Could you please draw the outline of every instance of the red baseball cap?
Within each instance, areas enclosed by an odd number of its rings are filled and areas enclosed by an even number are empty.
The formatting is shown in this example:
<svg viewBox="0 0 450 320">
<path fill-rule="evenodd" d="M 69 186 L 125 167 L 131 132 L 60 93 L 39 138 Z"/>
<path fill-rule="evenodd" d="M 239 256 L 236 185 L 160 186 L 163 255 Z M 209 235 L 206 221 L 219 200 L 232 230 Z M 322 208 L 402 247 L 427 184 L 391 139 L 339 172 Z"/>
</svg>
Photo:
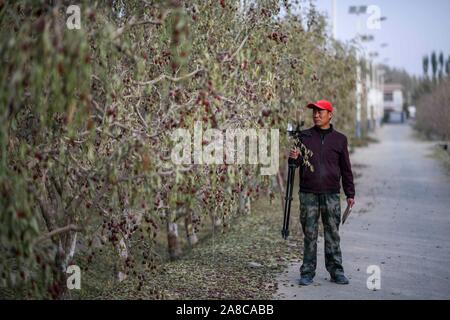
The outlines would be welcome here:
<svg viewBox="0 0 450 320">
<path fill-rule="evenodd" d="M 333 107 L 331 103 L 332 102 L 330 102 L 326 100 L 320 100 L 314 103 L 309 103 L 306 107 L 311 109 L 315 107 L 318 107 L 316 108 L 327 110 L 331 112 L 333 111 Z"/>
</svg>

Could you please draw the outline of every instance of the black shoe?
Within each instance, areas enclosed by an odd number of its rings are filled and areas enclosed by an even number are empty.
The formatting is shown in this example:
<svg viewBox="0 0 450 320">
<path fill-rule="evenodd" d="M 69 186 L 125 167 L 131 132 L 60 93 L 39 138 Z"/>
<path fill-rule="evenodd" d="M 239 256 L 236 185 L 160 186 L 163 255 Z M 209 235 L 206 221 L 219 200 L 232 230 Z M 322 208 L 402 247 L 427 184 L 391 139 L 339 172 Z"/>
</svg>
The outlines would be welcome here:
<svg viewBox="0 0 450 320">
<path fill-rule="evenodd" d="M 313 277 L 309 276 L 301 276 L 300 280 L 299 281 L 299 285 L 306 286 L 307 286 L 313 283 Z"/>
<path fill-rule="evenodd" d="M 335 284 L 340 284 L 344 285 L 349 284 L 349 280 L 347 278 L 344 274 L 336 274 L 338 275 L 331 276 L 331 281 L 337 283 Z"/>
</svg>

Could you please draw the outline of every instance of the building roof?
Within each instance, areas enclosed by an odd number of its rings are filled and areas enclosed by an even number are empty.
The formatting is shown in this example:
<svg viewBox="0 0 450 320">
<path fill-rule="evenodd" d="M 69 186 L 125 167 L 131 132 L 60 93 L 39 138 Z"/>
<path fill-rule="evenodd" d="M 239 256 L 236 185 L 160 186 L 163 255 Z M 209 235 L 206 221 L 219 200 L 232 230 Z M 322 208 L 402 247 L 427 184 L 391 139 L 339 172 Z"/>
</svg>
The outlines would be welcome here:
<svg viewBox="0 0 450 320">
<path fill-rule="evenodd" d="M 396 90 L 403 90 L 403 88 L 402 84 L 396 83 L 389 83 L 384 85 L 384 92 L 392 92 Z"/>
</svg>

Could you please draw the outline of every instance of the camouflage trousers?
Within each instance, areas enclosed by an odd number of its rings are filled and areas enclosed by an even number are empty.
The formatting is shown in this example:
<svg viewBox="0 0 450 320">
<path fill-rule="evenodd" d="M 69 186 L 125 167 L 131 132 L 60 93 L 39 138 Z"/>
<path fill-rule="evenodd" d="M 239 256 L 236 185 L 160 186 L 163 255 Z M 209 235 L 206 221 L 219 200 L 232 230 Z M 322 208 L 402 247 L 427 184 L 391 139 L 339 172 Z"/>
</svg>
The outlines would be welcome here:
<svg viewBox="0 0 450 320">
<path fill-rule="evenodd" d="M 300 220 L 302 229 L 304 236 L 304 248 L 303 263 L 300 269 L 301 276 L 307 275 L 314 277 L 317 264 L 317 249 L 318 229 L 319 225 L 318 220 L 321 215 L 324 233 L 324 238 L 325 264 L 327 270 L 332 276 L 345 273 L 342 266 L 342 256 L 340 248 L 340 244 L 339 227 L 341 220 L 340 195 L 338 193 L 328 194 L 319 194 L 299 192 L 300 200 Z"/>
</svg>

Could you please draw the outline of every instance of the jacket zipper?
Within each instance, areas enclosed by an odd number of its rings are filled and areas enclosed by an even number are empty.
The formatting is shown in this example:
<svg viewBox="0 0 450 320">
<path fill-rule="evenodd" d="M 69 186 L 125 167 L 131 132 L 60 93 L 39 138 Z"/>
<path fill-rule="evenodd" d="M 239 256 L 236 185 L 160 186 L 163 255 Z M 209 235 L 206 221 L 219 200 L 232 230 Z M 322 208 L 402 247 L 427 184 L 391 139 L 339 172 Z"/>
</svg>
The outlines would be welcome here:
<svg viewBox="0 0 450 320">
<path fill-rule="evenodd" d="M 322 154 L 323 152 L 322 147 L 324 144 L 325 133 L 320 135 L 321 136 L 320 153 L 319 171 L 321 173 L 319 174 L 320 180 L 320 184 L 323 184 L 321 183 L 322 177 L 322 164 L 323 158 Z"/>
</svg>

